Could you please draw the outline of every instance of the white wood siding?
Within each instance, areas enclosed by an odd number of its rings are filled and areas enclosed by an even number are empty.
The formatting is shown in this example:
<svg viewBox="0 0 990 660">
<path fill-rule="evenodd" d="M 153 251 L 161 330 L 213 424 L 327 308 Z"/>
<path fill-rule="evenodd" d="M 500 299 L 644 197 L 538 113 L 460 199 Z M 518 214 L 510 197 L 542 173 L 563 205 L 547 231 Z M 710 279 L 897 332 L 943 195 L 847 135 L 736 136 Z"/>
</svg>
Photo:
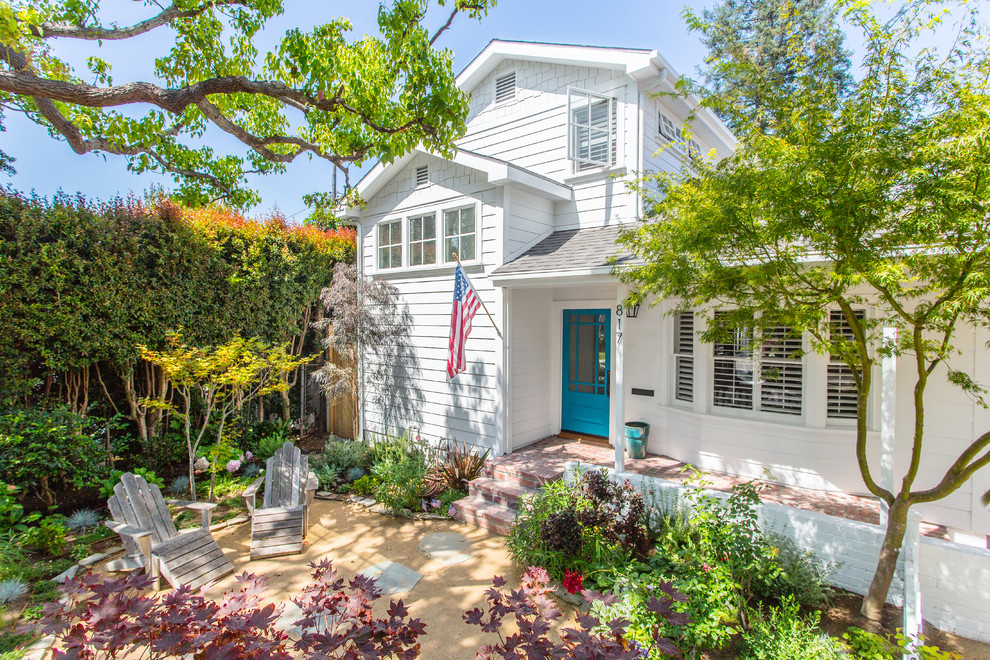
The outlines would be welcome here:
<svg viewBox="0 0 990 660">
<path fill-rule="evenodd" d="M 555 406 L 553 393 L 559 386 L 560 377 L 553 370 L 554 361 L 548 348 L 554 345 L 552 334 L 555 327 L 550 312 L 553 306 L 552 290 L 547 289 L 522 289 L 513 292 L 512 299 L 511 359 L 512 391 L 509 395 L 512 407 L 512 447 L 517 448 L 553 434 L 559 422 L 559 409 Z"/>
</svg>

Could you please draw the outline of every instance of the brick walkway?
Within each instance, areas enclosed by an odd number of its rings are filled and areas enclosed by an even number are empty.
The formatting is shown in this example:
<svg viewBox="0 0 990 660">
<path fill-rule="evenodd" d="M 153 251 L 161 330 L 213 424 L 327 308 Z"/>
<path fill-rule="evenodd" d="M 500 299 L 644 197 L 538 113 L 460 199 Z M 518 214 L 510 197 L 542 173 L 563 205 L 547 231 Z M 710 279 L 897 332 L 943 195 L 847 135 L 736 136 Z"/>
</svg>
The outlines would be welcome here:
<svg viewBox="0 0 990 660">
<path fill-rule="evenodd" d="M 570 438 L 551 436 L 498 459 L 539 474 L 545 474 L 549 479 L 561 472 L 567 462 L 576 460 L 585 463 L 610 467 L 614 465 L 614 449 L 607 445 Z M 880 503 L 876 498 L 838 492 L 814 490 L 768 482 L 760 494 L 763 501 L 822 513 L 851 520 L 875 524 L 879 523 Z M 651 454 L 644 459 L 625 459 L 626 471 L 683 483 L 690 478 L 692 472 L 684 470 L 685 464 L 670 458 Z M 704 477 L 716 490 L 729 492 L 734 484 L 744 483 L 747 479 L 721 473 L 705 472 Z M 922 523 L 921 532 L 926 536 L 949 540 L 945 527 Z"/>
</svg>

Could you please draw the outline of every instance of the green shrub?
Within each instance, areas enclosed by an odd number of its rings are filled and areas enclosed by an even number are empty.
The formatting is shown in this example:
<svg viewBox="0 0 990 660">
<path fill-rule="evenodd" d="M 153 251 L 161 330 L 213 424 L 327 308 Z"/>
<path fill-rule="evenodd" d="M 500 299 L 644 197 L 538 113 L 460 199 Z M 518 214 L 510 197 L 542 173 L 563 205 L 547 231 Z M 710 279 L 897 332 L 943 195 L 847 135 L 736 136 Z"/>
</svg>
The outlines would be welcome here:
<svg viewBox="0 0 990 660">
<path fill-rule="evenodd" d="M 902 652 L 914 641 L 905 637 L 901 630 L 897 631 L 893 641 L 857 627 L 850 627 L 842 636 L 848 647 L 848 657 L 857 660 L 899 660 L 902 656 Z M 936 646 L 929 645 L 915 646 L 921 660 L 958 660 L 961 656 L 952 652 L 945 651 Z M 921 636 L 920 641 L 925 641 Z"/>
<path fill-rule="evenodd" d="M 263 463 L 269 458 L 273 456 L 280 447 L 288 440 L 287 436 L 281 433 L 278 433 L 274 435 L 266 437 L 260 440 L 255 458 Z"/>
<path fill-rule="evenodd" d="M 422 480 L 427 471 L 424 456 L 418 452 L 399 457 L 387 456 L 373 466 L 372 473 L 378 479 L 373 491 L 375 498 L 394 513 L 399 513 L 405 509 L 419 508 L 422 494 Z"/>
<path fill-rule="evenodd" d="M 75 414 L 63 408 L 32 408 L 9 411 L 0 415 L 0 481 L 17 484 L 49 507 L 57 504 L 57 494 L 68 488 L 79 489 L 97 482 L 108 473 L 107 461 L 108 457 L 102 434 L 103 419 Z"/>
<path fill-rule="evenodd" d="M 29 527 L 21 536 L 22 541 L 25 545 L 46 553 L 53 557 L 60 557 L 65 553 L 67 546 L 67 536 L 69 531 L 65 524 L 65 516 L 55 514 L 44 518 L 35 526 Z"/>
<path fill-rule="evenodd" d="M 772 554 L 776 551 L 775 561 L 779 569 L 752 581 L 753 597 L 767 603 L 781 603 L 787 598 L 794 598 L 802 608 L 819 608 L 829 600 L 833 590 L 828 583 L 829 576 L 836 570 L 835 564 L 824 560 L 809 551 L 802 550 L 792 538 L 776 533 L 769 533 L 764 536 L 764 542 L 768 544 Z"/>
<path fill-rule="evenodd" d="M 326 489 L 335 489 L 342 483 L 350 482 L 356 480 L 349 478 L 357 470 L 367 470 L 371 465 L 372 453 L 368 445 L 360 441 L 347 440 L 331 437 L 325 444 L 322 452 L 317 457 L 311 457 L 310 464 L 320 482 L 321 486 Z M 363 476 L 363 472 L 357 475 L 357 479 Z"/>
<path fill-rule="evenodd" d="M 122 477 L 126 472 L 121 470 L 114 470 L 107 479 L 100 484 L 100 497 L 108 499 L 114 495 L 114 487 L 120 482 Z M 156 475 L 155 471 L 142 467 L 135 467 L 132 472 L 136 476 L 143 477 L 147 483 L 157 485 L 161 488 L 164 486 L 164 480 Z"/>
<path fill-rule="evenodd" d="M 376 489 L 378 484 L 378 479 L 371 475 L 365 475 L 354 482 L 350 488 L 351 492 L 357 495 L 374 495 Z"/>
<path fill-rule="evenodd" d="M 752 627 L 742 636 L 743 651 L 739 658 L 743 660 L 836 660 L 842 657 L 840 653 L 842 646 L 839 641 L 821 632 L 819 628 L 820 616 L 817 612 L 802 618 L 799 613 L 800 607 L 795 598 L 788 598 L 778 607 L 771 607 L 764 616 L 758 612 L 751 612 Z"/>
<path fill-rule="evenodd" d="M 449 510 L 451 505 L 460 500 L 468 496 L 468 492 L 463 490 L 458 490 L 454 489 L 443 492 L 438 498 L 440 505 L 438 509 L 441 514 L 448 515 Z"/>
</svg>

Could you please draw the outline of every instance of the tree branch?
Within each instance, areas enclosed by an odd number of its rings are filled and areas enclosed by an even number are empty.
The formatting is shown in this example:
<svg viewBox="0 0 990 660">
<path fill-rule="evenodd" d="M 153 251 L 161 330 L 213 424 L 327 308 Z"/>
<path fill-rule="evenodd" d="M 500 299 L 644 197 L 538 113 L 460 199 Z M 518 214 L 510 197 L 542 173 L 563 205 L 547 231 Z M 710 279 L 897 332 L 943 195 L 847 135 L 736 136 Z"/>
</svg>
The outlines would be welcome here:
<svg viewBox="0 0 990 660">
<path fill-rule="evenodd" d="M 59 23 L 46 23 L 36 26 L 32 25 L 28 28 L 33 36 L 41 38 L 68 38 L 84 40 L 122 40 L 148 32 L 179 18 L 191 18 L 197 16 L 214 7 L 229 5 L 246 5 L 245 0 L 212 0 L 195 9 L 183 10 L 173 4 L 155 16 L 125 28 L 107 28 L 100 26 L 88 26 Z"/>
</svg>

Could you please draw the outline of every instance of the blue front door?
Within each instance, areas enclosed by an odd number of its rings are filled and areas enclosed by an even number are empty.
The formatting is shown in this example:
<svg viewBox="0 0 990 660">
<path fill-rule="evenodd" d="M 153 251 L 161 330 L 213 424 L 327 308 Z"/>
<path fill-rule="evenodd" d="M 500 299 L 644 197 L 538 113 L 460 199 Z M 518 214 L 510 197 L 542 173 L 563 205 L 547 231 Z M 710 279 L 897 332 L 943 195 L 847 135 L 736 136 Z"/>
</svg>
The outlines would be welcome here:
<svg viewBox="0 0 990 660">
<path fill-rule="evenodd" d="M 610 309 L 583 309 L 563 311 L 562 401 L 561 424 L 562 430 L 592 435 L 608 436 L 609 430 L 610 330 Z"/>
</svg>

